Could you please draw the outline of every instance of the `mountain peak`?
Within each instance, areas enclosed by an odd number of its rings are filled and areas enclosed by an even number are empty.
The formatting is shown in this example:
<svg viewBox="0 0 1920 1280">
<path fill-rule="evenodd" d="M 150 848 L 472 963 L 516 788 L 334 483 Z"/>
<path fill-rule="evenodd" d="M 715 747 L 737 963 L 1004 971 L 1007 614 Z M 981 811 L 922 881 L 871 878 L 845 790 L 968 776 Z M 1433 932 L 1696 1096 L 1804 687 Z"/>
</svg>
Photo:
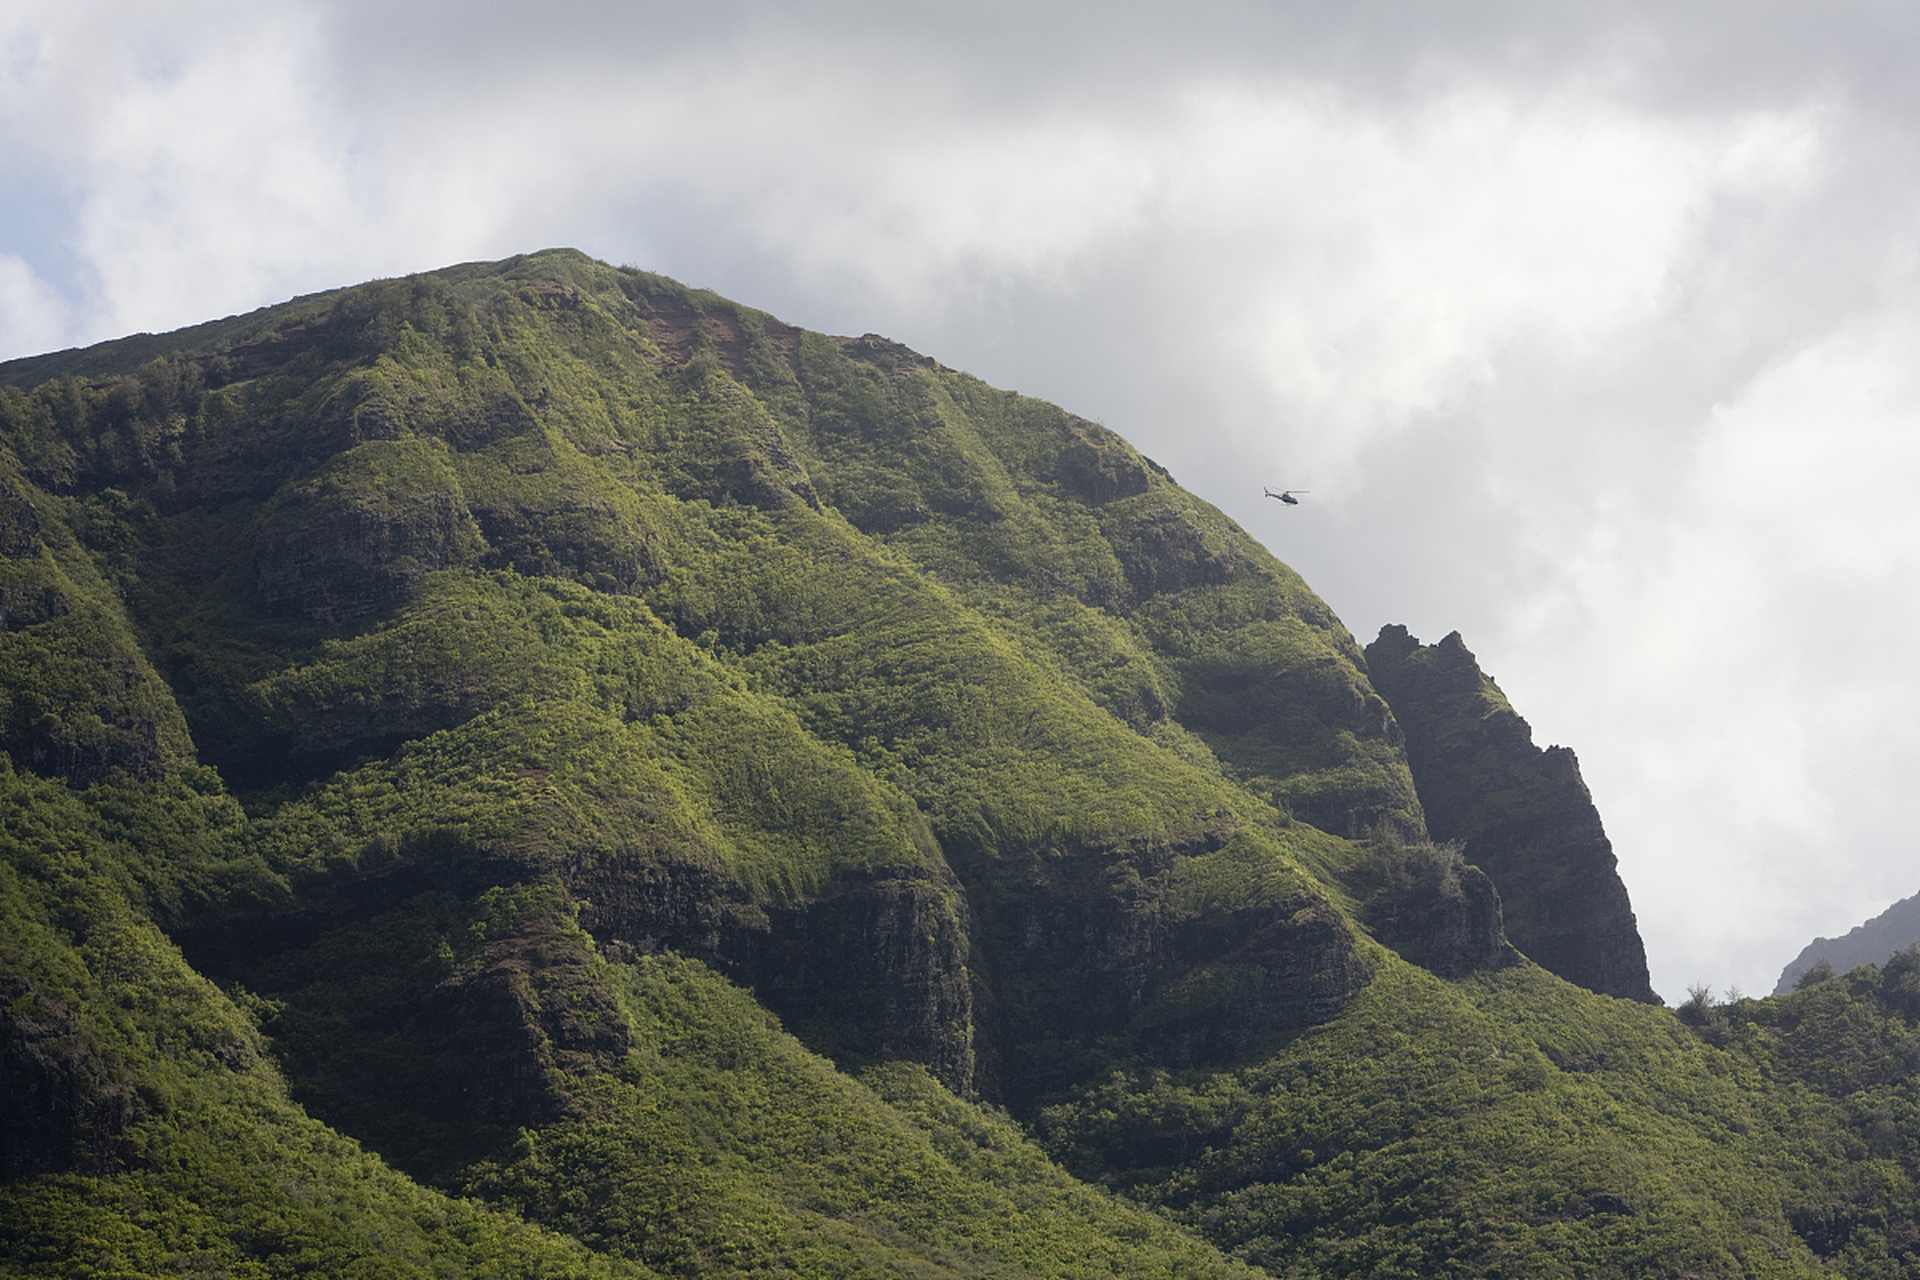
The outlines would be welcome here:
<svg viewBox="0 0 1920 1280">
<path fill-rule="evenodd" d="M 1535 747 L 1530 730 L 1455 631 L 1433 646 L 1424 646 L 1403 626 L 1389 625 L 1366 650 L 1369 675 L 1390 706 L 1406 737 L 1407 754 L 1430 833 L 1435 840 L 1460 842 L 1464 860 L 1483 869 L 1499 892 L 1509 940 L 1531 959 L 1566 979 L 1603 994 L 1660 1003 L 1649 983 L 1644 947 L 1614 855 L 1571 750 Z"/>
</svg>

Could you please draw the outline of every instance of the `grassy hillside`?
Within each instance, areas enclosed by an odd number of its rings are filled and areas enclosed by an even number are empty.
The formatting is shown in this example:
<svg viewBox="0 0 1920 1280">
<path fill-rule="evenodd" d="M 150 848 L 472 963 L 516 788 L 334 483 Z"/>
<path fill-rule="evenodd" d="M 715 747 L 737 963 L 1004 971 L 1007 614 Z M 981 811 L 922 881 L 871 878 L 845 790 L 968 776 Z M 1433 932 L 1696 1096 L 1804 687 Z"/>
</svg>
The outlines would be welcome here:
<svg viewBox="0 0 1920 1280">
<path fill-rule="evenodd" d="M 558 251 L 349 289 L 190 331 L 0 366 L 0 724 L 5 808 L 0 1270 L 26 1274 L 575 1274 L 972 1276 L 1917 1274 L 1904 977 L 1849 976 L 1862 1034 L 1808 1038 L 1810 995 L 1670 1012 L 1590 994 L 1535 968 L 1505 942 L 1495 882 L 1429 837 L 1399 728 L 1350 635 L 1292 571 L 1106 429 L 876 338 L 830 339 L 669 281 Z"/>
</svg>

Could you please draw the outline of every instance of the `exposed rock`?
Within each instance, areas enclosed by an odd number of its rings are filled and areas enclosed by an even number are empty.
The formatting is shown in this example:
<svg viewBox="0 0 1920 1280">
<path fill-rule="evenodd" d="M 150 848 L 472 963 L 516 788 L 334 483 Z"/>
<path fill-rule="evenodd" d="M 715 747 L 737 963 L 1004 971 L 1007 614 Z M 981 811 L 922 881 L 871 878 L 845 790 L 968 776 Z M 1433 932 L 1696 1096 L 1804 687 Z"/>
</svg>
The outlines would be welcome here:
<svg viewBox="0 0 1920 1280">
<path fill-rule="evenodd" d="M 73 613 L 73 602 L 56 581 L 62 575 L 42 552 L 47 548 L 40 529 L 40 514 L 19 490 L 0 479 L 0 631 L 20 631 Z"/>
<path fill-rule="evenodd" d="M 670 950 L 711 964 L 748 987 L 815 1050 L 853 1064 L 900 1058 L 919 1062 L 956 1093 L 969 1096 L 975 1085 L 973 994 L 967 968 L 969 945 L 965 902 L 952 878 L 918 866 L 874 867 L 844 875 L 818 898 L 763 908 L 752 906 L 742 885 L 726 876 L 690 862 L 612 859 L 570 878 L 570 888 L 589 902 L 580 919 L 611 958 Z"/>
<path fill-rule="evenodd" d="M 522 860 L 473 850 L 457 840 L 436 834 L 412 846 L 401 845 L 402 859 L 375 872 L 306 883 L 296 903 L 284 889 L 268 888 L 251 900 L 241 899 L 228 911 L 168 923 L 169 936 L 197 971 L 229 981 L 263 959 L 313 945 L 335 930 L 382 915 L 425 893 L 473 896 L 492 886 L 527 884 L 537 873 Z"/>
<path fill-rule="evenodd" d="M 1504 968 L 1518 961 L 1518 955 L 1505 936 L 1501 899 L 1490 878 L 1479 868 L 1464 863 L 1455 847 L 1391 846 L 1362 870 L 1371 888 L 1362 905 L 1362 918 L 1374 935 L 1409 960 L 1444 978 L 1460 978 L 1470 973 Z"/>
<path fill-rule="evenodd" d="M 397 440 L 405 433 L 406 414 L 391 398 L 373 391 L 365 375 L 349 379 L 320 406 L 302 433 L 306 448 L 319 457 L 327 457 L 368 442 Z"/>
<path fill-rule="evenodd" d="M 1355 951 L 1349 927 L 1323 900 L 1305 893 L 1239 907 L 1176 911 L 1169 891 L 1175 859 L 1207 853 L 1214 843 L 1205 839 L 1187 846 L 1149 845 L 1125 851 L 1101 848 L 1051 851 L 1021 862 L 976 864 L 968 880 L 976 940 L 974 963 L 982 981 L 982 1092 L 1002 1098 L 1018 1112 L 1051 1092 L 1080 1082 L 1099 1053 L 1123 1043 L 1170 1067 L 1217 1066 L 1339 1015 L 1371 977 Z"/>
<path fill-rule="evenodd" d="M 1382 828 L 1415 839 L 1425 836 L 1413 780 L 1400 761 L 1402 733 L 1386 703 L 1350 663 L 1331 656 L 1288 665 L 1251 663 L 1228 651 L 1216 657 L 1198 657 L 1182 664 L 1178 718 L 1185 726 L 1207 736 L 1215 751 L 1255 777 L 1269 780 L 1272 797 L 1295 818 L 1342 837 L 1361 839 Z"/>
<path fill-rule="evenodd" d="M 935 369 L 939 367 L 937 361 L 885 336 L 875 333 L 868 333 L 856 338 L 842 338 L 838 340 L 841 349 L 852 358 L 870 363 L 891 371 L 903 366 Z"/>
<path fill-rule="evenodd" d="M 40 518 L 34 506 L 4 480 L 0 478 L 0 558 L 19 560 L 36 556 L 42 547 Z"/>
<path fill-rule="evenodd" d="M 1070 417 L 1064 426 L 1069 439 L 1061 449 L 1055 468 L 1058 480 L 1067 490 L 1088 503 L 1098 505 L 1145 492 L 1151 484 L 1151 474 L 1145 461 L 1118 435 L 1096 424 Z"/>
<path fill-rule="evenodd" d="M 536 1124 L 557 1118 L 566 1109 L 567 1079 L 617 1067 L 630 1046 L 631 1030 L 604 976 L 575 938 L 558 930 L 550 919 L 534 915 L 507 935 L 485 944 L 472 970 L 439 989 L 427 1018 L 440 1020 L 444 1035 L 472 1041 L 475 1052 L 461 1056 L 474 1069 L 447 1094 L 446 1104 L 456 1108 L 456 1117 L 509 1126 Z"/>
<path fill-rule="evenodd" d="M 0 632 L 27 628 L 69 614 L 72 606 L 68 595 L 52 583 L 53 571 L 41 554 L 44 546 L 40 519 L 35 507 L 4 480 L 0 478 Z"/>
<path fill-rule="evenodd" d="M 605 505 L 570 495 L 544 506 L 521 503 L 476 505 L 472 511 L 489 549 L 483 563 L 490 568 L 512 568 L 524 575 L 566 577 L 600 591 L 629 595 L 665 576 L 656 559 L 650 534 Z"/>
<path fill-rule="evenodd" d="M 0 750 L 31 771 L 81 787 L 105 779 L 117 770 L 149 778 L 191 749 L 184 722 L 167 689 L 145 657 L 117 601 L 102 600 L 98 586 L 82 586 L 48 548 L 72 541 L 64 528 L 55 536 L 23 493 L 25 482 L 12 486 L 0 480 L 0 589 Z"/>
<path fill-rule="evenodd" d="M 228 376 L 233 379 L 257 379 L 279 371 L 296 359 L 321 346 L 328 335 L 323 325 L 299 322 L 277 328 L 232 346 L 221 355 L 228 365 Z"/>
<path fill-rule="evenodd" d="M 849 1063 L 904 1059 L 919 1062 L 959 1096 L 973 1094 L 975 1066 L 973 995 L 966 964 L 969 950 L 964 901 L 951 877 L 908 866 L 871 868 L 831 895 L 792 907 L 769 909 L 771 931 L 751 982 L 757 995 L 812 1047 Z"/>
<path fill-rule="evenodd" d="M 573 870 L 566 876 L 569 889 L 585 900 L 579 920 L 605 952 L 614 959 L 672 951 L 724 969 L 732 968 L 739 958 L 753 953 L 769 927 L 764 913 L 750 903 L 745 889 L 738 881 L 714 869 L 690 862 L 640 857 L 616 857 Z"/>
<path fill-rule="evenodd" d="M 81 650 L 80 658 L 93 664 L 94 687 L 54 704 L 36 703 L 31 695 L 14 701 L 17 723 L 0 725 L 0 743 L 20 763 L 43 777 L 59 778 L 76 787 L 92 785 L 120 772 L 136 777 L 156 777 L 179 752 L 178 713 L 165 702 L 165 690 L 135 655 Z M 37 704 L 46 707 L 38 716 L 31 713 Z"/>
<path fill-rule="evenodd" d="M 1464 859 L 1490 875 L 1503 907 L 1507 937 L 1534 962 L 1571 981 L 1603 994 L 1660 1004 L 1650 985 L 1642 939 L 1610 844 L 1570 749 L 1536 747 L 1527 723 L 1516 714 L 1455 632 L 1434 646 L 1424 646 L 1402 626 L 1387 626 L 1366 652 L 1369 674 L 1404 730 L 1408 758 L 1432 839 L 1462 844 Z"/>
<path fill-rule="evenodd" d="M 1837 938 L 1817 938 L 1785 967 L 1773 993 L 1780 994 L 1793 990 L 1802 976 L 1825 960 L 1836 973 L 1844 973 L 1863 964 L 1884 965 L 1893 954 L 1920 940 L 1920 893 L 1893 904 L 1885 911 Z"/>
<path fill-rule="evenodd" d="M 424 442 L 373 442 L 348 453 L 322 474 L 279 495 L 255 545 L 256 586 L 269 612 L 300 616 L 324 625 L 335 625 L 391 609 L 414 599 L 424 573 L 477 560 L 485 545 L 451 470 Z"/>
<path fill-rule="evenodd" d="M 1209 535 L 1188 512 L 1169 507 L 1144 512 L 1115 533 L 1114 546 L 1127 580 L 1138 599 L 1229 582 L 1239 565 L 1222 538 Z"/>
<path fill-rule="evenodd" d="M 646 329 L 661 354 L 674 365 L 684 366 L 698 353 L 709 352 L 734 379 L 749 381 L 757 358 L 769 355 L 780 361 L 791 360 L 799 349 L 803 332 L 768 315 L 727 304 L 709 295 L 690 295 L 673 288 L 660 289 L 638 274 L 628 274 L 621 278 L 621 285 L 646 321 Z M 855 344 L 862 340 L 842 339 L 844 344 Z"/>
<path fill-rule="evenodd" d="M 465 451 L 482 449 L 513 437 L 538 435 L 539 424 L 530 407 L 515 394 L 501 393 L 487 398 L 472 410 L 457 415 L 439 424 L 439 431 L 454 448 Z"/>
<path fill-rule="evenodd" d="M 102 1177 L 119 1169 L 119 1137 L 134 1117 L 135 1092 L 129 1073 L 107 1059 L 97 1041 L 69 1007 L 38 990 L 30 980 L 17 975 L 0 975 L 0 1182 L 43 1174 L 75 1173 Z"/>
<path fill-rule="evenodd" d="M 516 1133 L 576 1114 L 580 1081 L 619 1068 L 631 1047 L 632 1029 L 610 984 L 607 968 L 549 904 L 535 904 L 518 918 L 466 920 L 460 931 L 479 944 L 457 960 L 451 947 L 432 955 L 435 916 L 454 901 L 449 895 L 430 893 L 400 903 L 395 914 L 360 917 L 345 948 L 336 936 L 293 925 L 283 939 L 296 945 L 277 949 L 263 930 L 250 939 L 262 948 L 248 953 L 233 946 L 241 937 L 189 939 L 198 954 L 235 962 L 242 983 L 290 997 L 272 1008 L 267 1025 L 290 1083 L 306 1107 L 323 1121 L 355 1132 L 415 1176 L 442 1177 L 511 1143 Z M 324 1013 L 304 1005 L 316 982 L 344 989 L 347 999 L 323 1003 Z"/>
<path fill-rule="evenodd" d="M 429 495 L 401 511 L 377 512 L 342 504 L 294 527 L 265 536 L 256 549 L 257 586 L 264 603 L 271 612 L 303 616 L 316 623 L 333 625 L 387 611 L 413 600 L 422 574 L 454 562 L 448 548 L 471 518 L 449 495 Z"/>
<path fill-rule="evenodd" d="M 0 631 L 17 630 L 41 624 L 65 616 L 71 612 L 71 604 L 65 592 L 44 584 L 0 584 Z"/>
<path fill-rule="evenodd" d="M 780 510 L 798 503 L 818 511 L 821 502 L 803 464 L 782 435 L 769 424 L 765 429 L 734 441 L 714 467 L 713 480 L 721 497 L 771 510 Z"/>
<path fill-rule="evenodd" d="M 1345 1009 L 1372 976 L 1354 949 L 1349 926 L 1326 901 L 1305 895 L 1238 910 L 1209 912 L 1180 922 L 1172 929 L 1168 949 L 1173 960 L 1191 965 L 1158 989 L 1132 1026 L 1137 1044 L 1154 1059 L 1177 1068 L 1219 1066 L 1244 1057 L 1286 1035 L 1332 1020 Z"/>
</svg>

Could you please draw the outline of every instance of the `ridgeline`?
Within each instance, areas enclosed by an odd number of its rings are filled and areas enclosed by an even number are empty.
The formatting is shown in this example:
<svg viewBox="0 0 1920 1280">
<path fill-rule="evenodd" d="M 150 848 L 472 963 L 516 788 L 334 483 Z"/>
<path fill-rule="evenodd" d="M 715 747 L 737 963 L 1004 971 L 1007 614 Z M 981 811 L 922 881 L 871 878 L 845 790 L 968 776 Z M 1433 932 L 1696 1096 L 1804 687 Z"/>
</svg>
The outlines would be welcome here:
<svg viewBox="0 0 1920 1280">
<path fill-rule="evenodd" d="M 1430 649 L 1392 627 L 1366 653 L 1297 575 L 1111 431 L 1050 404 L 1000 391 L 881 337 L 829 338 L 659 277 L 555 251 L 345 289 L 191 329 L 0 365 L 0 1276 L 1920 1276 L 1920 954 L 1760 1000 L 1658 1007 L 1625 891 L 1570 753 L 1540 750 L 1455 636 Z"/>
</svg>

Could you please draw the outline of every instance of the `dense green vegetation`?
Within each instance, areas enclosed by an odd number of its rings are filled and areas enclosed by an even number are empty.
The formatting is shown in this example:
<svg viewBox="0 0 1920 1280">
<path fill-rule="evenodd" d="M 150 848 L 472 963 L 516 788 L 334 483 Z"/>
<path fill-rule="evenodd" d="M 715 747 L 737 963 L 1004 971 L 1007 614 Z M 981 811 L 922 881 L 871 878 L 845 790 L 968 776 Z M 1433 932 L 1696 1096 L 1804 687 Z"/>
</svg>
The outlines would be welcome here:
<svg viewBox="0 0 1920 1280">
<path fill-rule="evenodd" d="M 558 251 L 330 293 L 202 328 L 0 367 L 0 1275 L 1598 1276 L 1920 1276 L 1920 958 L 1813 982 L 1789 997 L 1660 1009 L 1592 994 L 1537 969 L 1505 943 L 1494 880 L 1431 839 L 1397 724 L 1352 638 L 1298 577 L 1108 430 L 874 338 L 831 339 L 659 278 Z"/>
</svg>

